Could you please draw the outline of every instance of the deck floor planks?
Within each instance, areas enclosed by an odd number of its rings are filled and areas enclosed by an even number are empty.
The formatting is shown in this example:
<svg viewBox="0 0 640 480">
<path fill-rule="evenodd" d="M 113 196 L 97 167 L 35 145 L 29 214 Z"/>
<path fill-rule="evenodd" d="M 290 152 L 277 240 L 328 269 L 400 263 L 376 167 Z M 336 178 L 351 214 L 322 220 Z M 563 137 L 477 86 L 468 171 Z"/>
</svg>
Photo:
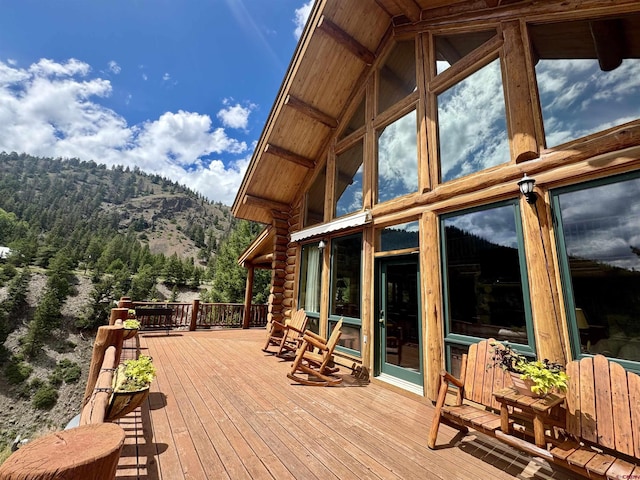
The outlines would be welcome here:
<svg viewBox="0 0 640 480">
<path fill-rule="evenodd" d="M 246 408 L 254 411 L 268 422 L 270 431 L 275 438 L 283 439 L 288 437 L 293 441 L 286 447 L 298 457 L 303 456 L 308 466 L 318 478 L 360 478 L 355 476 L 353 471 L 340 462 L 336 460 L 336 453 L 342 453 L 342 449 L 336 449 L 336 444 L 324 445 L 317 440 L 323 436 L 316 433 L 317 429 L 312 424 L 306 428 L 300 423 L 293 420 L 295 405 L 289 404 L 266 402 L 266 398 L 275 398 L 275 394 L 278 390 L 268 379 L 266 384 L 260 385 L 255 381 L 259 378 L 263 380 L 265 376 L 261 375 L 255 379 L 250 379 L 251 388 L 246 388 L 246 379 L 241 376 L 236 379 L 235 386 L 243 391 Z M 371 470 L 363 469 L 361 474 L 366 476 L 362 478 L 371 478 Z M 346 455 L 344 459 L 348 459 L 353 465 L 353 457 Z M 264 395 L 267 389 L 271 389 L 268 395 Z M 326 433 L 331 435 L 331 430 Z"/>
<path fill-rule="evenodd" d="M 165 410 L 170 429 L 170 437 L 166 441 L 175 445 L 176 455 L 172 460 L 178 459 L 177 465 L 172 462 L 164 462 L 161 465 L 162 478 L 206 478 L 205 473 L 196 452 L 196 447 L 193 443 L 189 431 L 182 415 L 181 409 L 173 393 L 172 383 L 176 381 L 171 379 L 169 372 L 170 367 L 167 361 L 153 361 L 156 367 L 158 387 L 165 395 L 166 401 Z M 158 345 L 152 352 L 156 357 L 160 356 L 161 350 Z"/>
<path fill-rule="evenodd" d="M 260 412 L 269 412 L 273 410 L 272 406 L 266 399 L 267 395 L 254 396 L 255 390 L 251 382 L 247 382 L 247 373 L 245 368 L 235 373 L 227 375 L 224 383 L 218 386 L 230 398 L 234 396 L 237 400 L 234 405 L 240 414 L 247 418 L 266 443 L 270 444 L 272 448 L 278 452 L 281 460 L 286 467 L 290 469 L 291 473 L 294 477 L 315 478 L 326 478 L 328 472 L 324 466 L 313 461 L 307 457 L 302 461 L 297 454 L 298 449 L 292 440 L 290 432 L 282 428 L 279 420 L 274 419 L 274 415 L 265 415 Z"/>
<path fill-rule="evenodd" d="M 328 419 L 338 416 L 342 417 L 338 422 L 330 426 L 334 433 L 329 436 L 333 444 L 335 440 L 336 431 L 345 432 L 346 440 L 350 445 L 357 445 L 365 454 L 365 458 L 376 458 L 378 462 L 383 462 L 383 470 L 378 472 L 382 477 L 397 476 L 396 478 L 423 478 L 427 475 L 432 477 L 442 470 L 442 466 L 435 463 L 431 464 L 432 469 L 426 471 L 420 463 L 424 463 L 424 452 L 418 451 L 413 452 L 406 448 L 405 443 L 401 441 L 404 432 L 398 431 L 398 441 L 394 442 L 388 428 L 381 428 L 380 423 L 385 417 L 374 418 L 369 422 L 364 422 L 360 419 L 362 412 L 361 407 L 357 407 L 351 416 L 345 417 L 343 413 L 351 408 L 354 403 L 349 399 L 340 398 L 346 395 L 352 398 L 359 387 L 335 387 L 327 389 L 321 389 L 292 384 L 290 392 L 309 393 L 313 396 L 314 392 L 335 398 L 335 401 L 322 401 L 323 410 L 316 416 L 327 424 Z M 291 383 L 282 372 L 277 379 L 269 379 L 273 384 L 278 385 L 284 380 L 286 386 Z M 295 401 L 308 411 L 312 410 L 303 404 L 304 400 L 301 396 Z M 468 478 L 473 479 L 477 478 L 477 472 L 469 473 Z M 420 448 L 424 449 L 424 438 L 419 438 Z M 406 460 L 399 464 L 396 459 L 400 455 Z M 256 354 L 252 351 L 243 352 L 248 357 Z M 371 430 L 375 430 L 375 439 L 371 441 Z M 458 470 L 456 467 L 456 477 L 463 478 Z M 347 418 L 350 424 L 343 424 Z M 387 423 L 385 427 L 390 427 L 392 423 Z M 284 369 L 288 371 L 288 363 Z M 408 425 L 409 431 L 412 426 Z"/>
<path fill-rule="evenodd" d="M 200 388 L 195 390 L 189 398 L 192 407 L 197 410 L 201 421 L 210 435 L 210 441 L 220 456 L 230 477 L 235 478 L 270 478 L 271 476 L 259 459 L 226 415 L 225 411 L 217 405 L 215 397 L 205 388 Z M 196 364 L 200 367 L 205 366 L 206 357 L 202 356 L 197 362 L 173 362 L 185 366 L 179 374 L 183 379 L 187 379 L 195 389 L 195 382 L 202 384 L 207 380 L 206 373 L 196 371 L 189 366 Z M 182 404 L 184 409 L 187 404 Z M 225 426 L 231 427 L 225 430 Z M 180 349 L 184 351 L 189 349 Z"/>
<path fill-rule="evenodd" d="M 265 330 L 226 330 L 222 331 L 181 332 L 167 336 L 143 335 L 141 345 L 153 358 L 160 373 L 151 391 L 166 393 L 166 406 L 158 408 L 156 396 L 149 400 L 157 405 L 146 413 L 146 420 L 152 422 L 153 434 L 146 445 L 149 450 L 157 450 L 156 468 L 140 469 L 140 479 L 214 478 L 206 465 L 195 467 L 193 463 L 220 462 L 229 478 L 279 479 L 284 478 L 377 478 L 381 479 L 416 478 L 468 479 L 487 478 L 544 478 L 535 476 L 521 476 L 522 465 L 513 469 L 514 456 L 493 443 L 468 437 L 457 445 L 432 451 L 426 448 L 426 438 L 434 409 L 425 401 L 417 401 L 377 385 L 320 388 L 298 385 L 285 378 L 291 364 L 259 350 L 264 340 Z M 455 429 L 443 426 L 438 445 L 460 440 Z M 349 374 L 349 369 L 342 369 L 341 374 Z"/>
<path fill-rule="evenodd" d="M 202 424 L 201 418 L 193 408 L 187 408 L 191 403 L 191 397 L 197 397 L 197 391 L 183 376 L 183 371 L 176 372 L 176 367 L 180 367 L 179 363 L 173 361 L 165 362 L 165 372 L 170 381 L 172 395 L 180 409 L 187 430 L 194 445 L 198 445 L 197 449 L 194 448 L 194 452 L 197 456 L 207 478 L 216 478 L 223 479 L 229 477 L 223 464 L 213 446 Z M 169 349 L 167 345 L 159 345 L 155 348 L 163 349 L 164 358 L 172 359 L 172 355 L 173 349 Z"/>
<path fill-rule="evenodd" d="M 249 463 L 246 462 L 247 468 L 253 466 L 255 471 L 256 463 L 250 459 L 254 456 L 265 466 L 270 473 L 269 477 L 264 477 L 264 472 L 253 478 L 291 478 L 286 468 L 273 453 L 270 449 L 246 422 L 241 416 L 236 414 L 233 410 L 233 405 L 227 401 L 227 399 L 220 395 L 214 395 L 219 392 L 211 392 L 215 397 L 215 401 L 220 405 L 221 409 L 230 424 L 238 431 L 238 435 L 232 436 L 232 443 L 235 448 L 242 448 L 245 441 L 249 446 L 249 451 L 243 450 L 249 459 Z M 210 385 L 203 381 L 203 387 L 210 390 Z M 199 366 L 202 366 L 202 359 L 200 359 Z M 245 456 L 240 457 L 245 461 Z M 226 374 L 218 376 L 223 377 L 227 375 Z M 173 348 L 180 348 L 176 346 Z"/>
</svg>

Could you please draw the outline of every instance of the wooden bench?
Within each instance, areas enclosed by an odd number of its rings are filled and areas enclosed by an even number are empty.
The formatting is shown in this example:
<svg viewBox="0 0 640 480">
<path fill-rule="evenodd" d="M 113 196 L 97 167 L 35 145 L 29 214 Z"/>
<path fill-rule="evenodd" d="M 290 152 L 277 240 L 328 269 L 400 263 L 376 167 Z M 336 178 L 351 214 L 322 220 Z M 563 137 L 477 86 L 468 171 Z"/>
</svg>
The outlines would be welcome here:
<svg viewBox="0 0 640 480">
<path fill-rule="evenodd" d="M 494 436 L 501 424 L 499 411 L 500 405 L 495 399 L 493 393 L 511 385 L 511 381 L 507 373 L 498 368 L 486 368 L 493 364 L 491 343 L 494 339 L 489 339 L 470 346 L 468 353 L 462 356 L 460 379 L 454 377 L 446 371 L 441 372 L 441 383 L 428 442 L 429 448 L 434 449 L 440 423 L 442 422 L 466 432 L 468 426 L 487 435 Z M 454 405 L 445 405 L 449 385 L 457 386 L 457 396 Z"/>
<path fill-rule="evenodd" d="M 566 397 L 566 432 L 571 438 L 559 446 L 551 448 L 552 461 L 590 478 L 625 479 L 640 479 L 640 376 L 626 370 L 618 363 L 609 361 L 602 354 L 570 362 L 566 369 L 569 381 Z"/>
<path fill-rule="evenodd" d="M 136 307 L 135 309 L 136 315 L 136 319 L 140 322 L 142 330 L 163 329 L 169 331 L 173 326 L 173 309 L 169 307 Z"/>
<path fill-rule="evenodd" d="M 460 380 L 445 372 L 441 372 L 441 383 L 428 443 L 429 448 L 434 449 L 440 423 L 444 423 L 464 431 L 470 427 L 482 433 L 492 436 L 509 445 L 590 478 L 605 479 L 640 479 L 640 376 L 626 370 L 619 364 L 599 355 L 569 362 L 566 368 L 569 381 L 564 408 L 564 421 L 557 430 L 558 436 L 564 435 L 568 440 L 562 441 L 548 435 L 549 440 L 542 448 L 527 439 L 518 438 L 501 429 L 499 406 L 493 395 L 511 384 L 508 374 L 497 368 L 486 368 L 492 364 L 490 339 L 470 346 L 468 354 L 462 356 Z M 444 405 L 450 384 L 458 388 L 454 405 Z M 515 426 L 512 421 L 507 430 Z"/>
</svg>

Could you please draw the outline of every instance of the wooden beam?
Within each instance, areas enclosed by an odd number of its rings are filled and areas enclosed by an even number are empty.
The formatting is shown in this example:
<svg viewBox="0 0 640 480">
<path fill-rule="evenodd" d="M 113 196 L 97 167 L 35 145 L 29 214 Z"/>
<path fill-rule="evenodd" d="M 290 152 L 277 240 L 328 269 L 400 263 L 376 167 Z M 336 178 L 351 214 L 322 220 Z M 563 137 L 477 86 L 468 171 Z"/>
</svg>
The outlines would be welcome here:
<svg viewBox="0 0 640 480">
<path fill-rule="evenodd" d="M 244 205 L 259 207 L 267 210 L 286 211 L 289 209 L 289 205 L 284 203 L 271 200 L 251 195 L 245 195 L 243 202 Z"/>
<path fill-rule="evenodd" d="M 269 268 L 271 268 L 271 262 L 272 264 L 274 258 L 274 254 L 272 253 L 262 255 L 258 256 L 251 260 L 251 264 L 252 264 L 257 267 L 258 265 L 263 264 L 270 263 Z"/>
<path fill-rule="evenodd" d="M 331 21 L 324 16 L 322 16 L 319 21 L 317 28 L 329 36 L 353 54 L 367 65 L 372 65 L 375 59 L 375 54 L 368 49 Z"/>
<path fill-rule="evenodd" d="M 623 26 L 618 18 L 609 20 L 603 20 L 590 22 L 589 25 L 601 71 L 611 71 L 620 66 L 623 60 L 624 52 L 624 47 Z"/>
<path fill-rule="evenodd" d="M 399 12 L 407 18 L 411 23 L 415 23 L 421 21 L 421 7 L 413 0 L 377 0 L 377 3 L 383 7 L 387 12 Z"/>
<path fill-rule="evenodd" d="M 264 150 L 264 152 L 281 158 L 288 161 L 304 167 L 312 170 L 315 166 L 315 161 L 311 159 L 307 158 L 285 149 L 272 144 L 267 144 Z"/>
<path fill-rule="evenodd" d="M 339 122 L 334 118 L 299 99 L 290 95 L 287 95 L 284 104 L 323 124 L 333 129 L 337 128 Z"/>
</svg>

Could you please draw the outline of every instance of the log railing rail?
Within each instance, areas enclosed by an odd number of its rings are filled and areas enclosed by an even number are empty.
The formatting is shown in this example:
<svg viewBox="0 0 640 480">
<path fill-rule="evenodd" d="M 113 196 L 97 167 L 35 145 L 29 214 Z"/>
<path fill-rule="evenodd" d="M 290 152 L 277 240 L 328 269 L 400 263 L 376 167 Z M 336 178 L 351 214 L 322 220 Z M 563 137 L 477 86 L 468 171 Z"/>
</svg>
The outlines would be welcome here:
<svg viewBox="0 0 640 480">
<path fill-rule="evenodd" d="M 156 302 L 136 301 L 124 304 L 139 310 L 145 308 L 168 308 L 172 309 L 170 328 L 187 328 L 192 331 L 201 328 L 223 327 L 236 328 L 241 328 L 246 324 L 249 328 L 256 327 L 264 327 L 267 323 L 267 304 L 255 304 L 250 307 L 248 321 L 245 321 L 244 303 L 205 303 L 195 299 L 192 303 L 168 302 Z"/>
</svg>

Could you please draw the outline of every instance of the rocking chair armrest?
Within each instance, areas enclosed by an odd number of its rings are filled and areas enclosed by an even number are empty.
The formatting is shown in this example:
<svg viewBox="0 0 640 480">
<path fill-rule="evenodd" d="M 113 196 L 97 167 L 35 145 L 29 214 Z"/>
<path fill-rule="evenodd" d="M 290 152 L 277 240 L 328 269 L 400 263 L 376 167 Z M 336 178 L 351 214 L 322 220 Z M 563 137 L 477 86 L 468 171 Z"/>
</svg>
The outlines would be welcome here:
<svg viewBox="0 0 640 480">
<path fill-rule="evenodd" d="M 288 327 L 288 326 L 276 320 L 272 320 L 272 324 L 275 325 L 276 325 L 283 329 Z"/>
<path fill-rule="evenodd" d="M 296 332 L 302 336 L 305 332 L 302 330 L 294 326 L 290 325 L 286 327 L 287 328 Z"/>
<path fill-rule="evenodd" d="M 304 335 L 313 338 L 317 341 L 324 343 L 326 343 L 327 339 L 317 334 L 312 331 L 307 329 L 306 331 L 305 329 Z"/>
<path fill-rule="evenodd" d="M 459 388 L 463 388 L 464 387 L 464 383 L 446 371 L 444 369 L 440 374 L 443 382 L 451 383 L 454 385 Z"/>
<path fill-rule="evenodd" d="M 326 343 L 322 342 L 321 342 L 313 337 L 308 335 L 305 333 L 303 340 L 314 347 L 326 352 L 327 348 Z"/>
</svg>

